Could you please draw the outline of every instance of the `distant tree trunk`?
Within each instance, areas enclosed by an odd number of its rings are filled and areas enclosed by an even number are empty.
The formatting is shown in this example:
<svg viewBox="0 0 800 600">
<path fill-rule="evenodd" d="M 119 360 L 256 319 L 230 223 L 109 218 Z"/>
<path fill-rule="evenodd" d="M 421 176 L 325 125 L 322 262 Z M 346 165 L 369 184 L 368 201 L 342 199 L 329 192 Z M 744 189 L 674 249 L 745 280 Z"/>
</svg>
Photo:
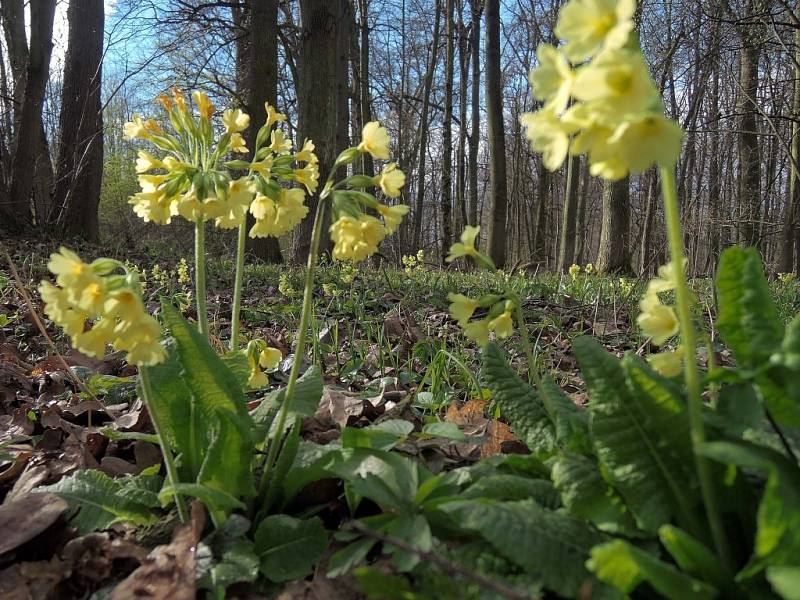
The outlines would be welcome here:
<svg viewBox="0 0 800 600">
<path fill-rule="evenodd" d="M 436 9 L 434 21 L 434 29 L 429 61 L 423 87 L 422 109 L 420 119 L 420 131 L 417 170 L 418 178 L 414 210 L 413 229 L 413 248 L 420 248 L 422 242 L 421 238 L 425 188 L 427 145 L 428 140 L 430 99 L 433 77 L 436 67 L 440 33 L 440 27 L 442 0 L 436 0 Z"/>
<path fill-rule="evenodd" d="M 504 268 L 506 256 L 506 218 L 508 201 L 507 194 L 504 123 L 503 114 L 503 89 L 500 63 L 501 59 L 500 36 L 501 25 L 499 0 L 486 0 L 485 8 L 486 26 L 486 99 L 490 161 L 489 165 L 490 175 L 490 193 L 491 201 L 487 243 L 489 254 L 498 268 Z"/>
<path fill-rule="evenodd" d="M 99 242 L 99 228 L 98 211 L 103 172 L 103 127 L 101 94 L 102 90 L 102 64 L 104 37 L 104 0 L 84 0 L 80 2 L 70 2 L 67 14 L 69 29 L 68 46 L 65 61 L 59 124 L 59 142 L 53 204 L 59 212 L 58 227 L 65 237 L 78 236 L 92 242 Z"/>
<path fill-rule="evenodd" d="M 349 29 L 353 17 L 351 3 L 347 0 L 300 0 L 301 32 L 300 66 L 298 75 L 299 133 L 298 139 L 313 139 L 320 164 L 320 185 L 317 193 L 307 199 L 310 212 L 294 232 L 293 260 L 301 265 L 308 256 L 315 212 L 318 201 L 318 194 L 329 174 L 329 170 L 338 154 L 348 146 L 348 73 Z M 329 246 L 328 218 L 323 226 L 322 248 Z"/>
<path fill-rule="evenodd" d="M 586 205 L 590 179 L 589 164 L 588 160 L 582 158 L 581 163 L 581 179 L 580 190 L 578 195 L 576 220 L 577 226 L 576 237 L 575 262 L 580 265 L 584 263 L 584 259 L 586 244 L 586 236 L 587 236 L 585 215 Z"/>
<path fill-rule="evenodd" d="M 252 150 L 255 144 L 256 134 L 266 121 L 265 101 L 275 106 L 277 102 L 278 62 L 278 23 L 277 18 L 278 0 L 241 0 L 241 5 L 232 9 L 234 21 L 237 28 L 236 53 L 236 82 L 238 99 L 244 110 L 250 117 L 250 124 L 244 134 L 248 147 Z M 277 264 L 283 262 L 278 239 L 273 237 L 253 238 L 247 236 L 246 249 L 249 254 L 268 263 Z M 253 227 L 255 220 L 248 212 L 247 219 L 247 228 Z"/>
<path fill-rule="evenodd" d="M 653 169 L 647 172 L 646 179 L 647 185 L 645 211 L 644 219 L 642 229 L 640 251 L 640 276 L 648 276 L 653 269 L 652 258 L 652 252 L 653 248 L 652 239 L 652 234 L 657 201 L 657 189 L 658 175 L 656 170 Z"/>
<path fill-rule="evenodd" d="M 739 90 L 738 98 L 739 128 L 738 141 L 739 163 L 739 193 L 738 197 L 740 228 L 739 243 L 753 246 L 757 244 L 760 201 L 760 157 L 758 133 L 758 116 L 757 97 L 759 77 L 758 71 L 760 54 L 760 46 L 755 38 L 758 28 L 754 25 L 743 24 L 741 32 L 742 47 L 740 55 Z M 749 0 L 748 9 L 749 15 L 756 15 L 756 0 Z"/>
<path fill-rule="evenodd" d="M 709 219 L 710 223 L 709 240 L 709 252 L 707 264 L 707 271 L 713 272 L 720 250 L 720 229 L 721 225 L 720 210 L 722 188 L 721 181 L 722 174 L 721 167 L 720 129 L 721 125 L 720 98 L 720 70 L 718 66 L 714 68 L 711 85 L 711 91 L 708 109 L 712 125 L 709 156 Z M 714 39 L 718 41 L 719 37 L 718 30 L 718 25 L 715 24 Z M 716 48 L 718 44 L 714 43 L 711 48 Z"/>
<path fill-rule="evenodd" d="M 372 121 L 372 115 L 370 101 L 369 76 L 370 72 L 370 49 L 368 15 L 369 5 L 369 0 L 359 0 L 359 26 L 360 34 L 359 69 L 359 100 L 362 126 L 368 122 Z M 374 164 L 371 154 L 365 153 L 362 156 L 362 166 L 364 175 L 374 176 Z"/>
<path fill-rule="evenodd" d="M 630 253 L 629 249 L 630 223 L 630 212 L 629 208 L 630 198 L 630 176 L 614 182 L 604 182 L 602 218 L 599 250 L 596 265 L 598 271 L 604 273 L 630 273 Z"/>
<path fill-rule="evenodd" d="M 458 10 L 459 17 L 457 30 L 459 55 L 459 130 L 458 143 L 456 193 L 457 214 L 460 228 L 469 223 L 468 210 L 466 199 L 466 143 L 467 129 L 466 125 L 467 117 L 467 91 L 470 55 L 467 46 L 467 39 L 463 16 L 463 0 L 460 0 Z"/>
<path fill-rule="evenodd" d="M 549 212 L 548 207 L 550 180 L 551 178 L 550 173 L 540 160 L 539 166 L 538 183 L 538 200 L 536 208 L 535 226 L 531 249 L 532 260 L 546 265 L 547 260 L 546 252 L 547 248 L 547 219 Z"/>
<path fill-rule="evenodd" d="M 454 0 L 445 0 L 446 4 L 445 19 L 445 92 L 442 143 L 443 148 L 442 161 L 442 190 L 440 208 L 441 223 L 440 228 L 440 260 L 443 265 L 452 241 L 452 179 L 453 175 L 452 152 L 453 91 L 454 71 Z"/>
<path fill-rule="evenodd" d="M 471 118 L 469 148 L 469 204 L 468 219 L 470 225 L 475 226 L 479 222 L 478 211 L 478 153 L 480 138 L 480 41 L 482 0 L 471 0 L 471 37 L 470 41 L 471 47 L 472 78 L 471 85 Z"/>
<path fill-rule="evenodd" d="M 43 134 L 42 125 L 42 110 L 44 93 L 49 74 L 49 67 L 52 48 L 52 36 L 55 7 L 55 0 L 38 0 L 30 4 L 30 48 L 28 54 L 25 88 L 15 143 L 10 190 L 7 203 L 0 203 L 0 221 L 4 230 L 10 233 L 21 233 L 32 223 L 31 198 L 34 189 L 37 161 L 41 154 Z"/>
<path fill-rule="evenodd" d="M 559 269 L 565 273 L 573 263 L 575 256 L 576 235 L 577 227 L 577 202 L 580 174 L 580 156 L 573 156 L 567 162 L 567 172 L 565 190 L 562 226 L 559 239 Z"/>
<path fill-rule="evenodd" d="M 791 114 L 792 119 L 790 147 L 789 182 L 789 195 L 786 205 L 781 243 L 780 260 L 777 270 L 782 273 L 792 272 L 794 268 L 800 273 L 800 262 L 795 266 L 795 248 L 798 243 L 798 208 L 800 204 L 800 187 L 798 183 L 798 168 L 800 168 L 800 129 L 798 122 L 800 118 L 800 29 L 795 29 L 795 38 L 794 93 Z M 795 12 L 800 17 L 800 2 Z"/>
</svg>

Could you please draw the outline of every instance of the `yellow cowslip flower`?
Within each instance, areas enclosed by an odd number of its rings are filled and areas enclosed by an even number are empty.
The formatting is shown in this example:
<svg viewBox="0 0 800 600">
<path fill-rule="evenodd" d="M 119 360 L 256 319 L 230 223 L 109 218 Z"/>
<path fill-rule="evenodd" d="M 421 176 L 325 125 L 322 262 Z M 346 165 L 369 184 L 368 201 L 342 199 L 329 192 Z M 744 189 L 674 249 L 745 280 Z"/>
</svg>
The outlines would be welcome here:
<svg viewBox="0 0 800 600">
<path fill-rule="evenodd" d="M 670 261 L 668 264 L 660 266 L 658 270 L 658 277 L 651 279 L 648 285 L 647 294 L 656 294 L 673 290 L 677 284 L 677 279 L 679 275 L 675 268 L 674 261 Z M 682 269 L 685 270 L 688 261 L 685 256 L 682 260 Z"/>
<path fill-rule="evenodd" d="M 94 271 L 90 265 L 82 261 L 78 255 L 65 247 L 61 247 L 57 253 L 51 254 L 48 264 L 48 268 L 56 277 L 56 282 L 66 293 L 69 302 L 77 306 L 85 290 L 91 286 L 101 283 L 101 279 Z M 85 308 L 81 310 L 86 312 Z"/>
<path fill-rule="evenodd" d="M 259 364 L 262 369 L 274 369 L 279 365 L 282 358 L 282 353 L 277 348 L 267 347 L 260 352 L 259 357 Z"/>
<path fill-rule="evenodd" d="M 397 168 L 396 163 L 392 162 L 384 166 L 381 173 L 373 178 L 373 184 L 379 186 L 386 196 L 392 198 L 396 198 L 400 196 L 400 189 L 405 185 L 406 177 L 402 170 Z"/>
<path fill-rule="evenodd" d="M 475 341 L 478 346 L 482 347 L 487 345 L 489 340 L 489 330 L 487 321 L 484 318 L 483 320 L 473 321 L 467 324 L 463 328 L 463 332 L 466 337 Z"/>
<path fill-rule="evenodd" d="M 601 121 L 609 121 L 615 125 L 628 114 L 637 114 L 660 108 L 660 95 L 650 76 L 648 68 L 643 56 L 638 50 L 621 49 L 603 52 L 588 65 L 578 70 L 572 90 L 573 95 L 580 101 L 585 102 L 587 112 L 599 115 Z"/>
<path fill-rule="evenodd" d="M 229 182 L 227 198 L 226 202 L 222 204 L 223 215 L 217 216 L 215 222 L 216 226 L 225 229 L 237 227 L 243 223 L 249 208 L 254 192 L 252 183 L 246 176 Z"/>
<path fill-rule="evenodd" d="M 182 257 L 179 262 L 177 269 L 178 281 L 180 285 L 184 286 L 188 286 L 192 284 L 192 280 L 190 274 L 189 266 L 187 261 L 185 257 Z"/>
<path fill-rule="evenodd" d="M 477 300 L 469 298 L 460 294 L 448 293 L 448 299 L 451 303 L 449 307 L 449 311 L 452 316 L 458 323 L 461 327 L 465 327 L 471 318 L 475 311 L 480 306 Z"/>
<path fill-rule="evenodd" d="M 173 111 L 173 103 L 171 99 L 167 94 L 161 93 L 156 98 L 154 102 L 157 104 L 162 106 L 163 109 L 169 113 Z"/>
<path fill-rule="evenodd" d="M 684 351 L 683 346 L 679 346 L 676 350 L 647 355 L 647 360 L 651 367 L 657 372 L 665 377 L 671 378 L 679 376 L 682 372 L 683 368 Z"/>
<path fill-rule="evenodd" d="M 537 50 L 539 65 L 529 73 L 529 81 L 534 97 L 547 103 L 547 107 L 558 113 L 564 112 L 570 99 L 572 85 L 575 77 L 568 61 L 556 48 L 549 44 L 540 44 Z"/>
<path fill-rule="evenodd" d="M 159 342 L 160 336 L 160 327 L 157 321 L 151 316 L 147 312 L 138 293 L 129 288 L 125 288 L 110 293 L 104 308 L 105 314 L 101 322 L 110 318 L 117 319 L 110 342 L 116 349 L 128 352 L 127 361 L 142 366 L 149 366 L 163 361 L 166 356 L 166 352 Z"/>
<path fill-rule="evenodd" d="M 569 147 L 569 129 L 558 117 L 552 108 L 546 108 L 534 113 L 524 113 L 519 119 L 525 130 L 526 136 L 529 140 L 534 151 L 541 153 L 546 168 L 553 171 L 559 168 L 566 158 Z"/>
<path fill-rule="evenodd" d="M 42 281 L 39 290 L 42 299 L 45 303 L 45 307 L 44 311 L 47 316 L 56 323 L 60 325 L 69 336 L 73 337 L 84 330 L 85 323 L 88 316 L 86 313 L 78 309 L 69 301 L 67 292 L 64 289 L 57 287 L 46 281 Z"/>
<path fill-rule="evenodd" d="M 165 175 L 141 174 L 137 178 L 142 191 L 145 192 L 153 192 L 157 190 L 162 183 L 166 180 L 167 176 Z"/>
<path fill-rule="evenodd" d="M 405 215 L 409 212 L 410 208 L 405 205 L 388 206 L 380 204 L 376 207 L 378 211 L 383 218 L 387 234 L 391 234 L 395 232 L 401 223 Z"/>
<path fill-rule="evenodd" d="M 578 274 L 582 271 L 580 266 L 576 264 L 573 264 L 569 267 L 568 272 L 569 274 L 573 280 L 577 278 Z"/>
<path fill-rule="evenodd" d="M 312 140 L 306 139 L 301 150 L 295 155 L 295 159 L 299 162 L 304 162 L 318 164 L 318 158 L 314 152 L 315 146 Z"/>
<path fill-rule="evenodd" d="M 506 301 L 505 309 L 500 315 L 489 321 L 487 325 L 490 330 L 494 331 L 499 339 L 503 339 L 508 337 L 513 334 L 513 317 L 512 313 L 514 306 L 511 301 Z"/>
<path fill-rule="evenodd" d="M 163 135 L 164 131 L 161 127 L 159 123 L 154 119 L 151 118 L 144 121 L 144 126 L 148 133 L 152 133 L 158 135 Z"/>
<path fill-rule="evenodd" d="M 388 159 L 390 154 L 389 143 L 390 145 L 390 138 L 387 130 L 377 121 L 373 121 L 367 123 L 362 130 L 362 140 L 356 148 L 363 153 L 367 153 L 371 154 L 373 158 L 384 160 Z"/>
<path fill-rule="evenodd" d="M 674 166 L 680 153 L 684 133 L 678 124 L 659 113 L 644 114 L 638 118 L 624 121 L 616 130 L 609 141 L 613 146 L 621 160 L 630 171 L 641 173 L 654 164 L 664 168 Z"/>
<path fill-rule="evenodd" d="M 634 26 L 632 19 L 636 8 L 636 0 L 570 0 L 561 10 L 555 30 L 556 35 L 565 41 L 564 51 L 574 63 L 594 55 L 602 48 L 619 48 L 624 46 Z"/>
<path fill-rule="evenodd" d="M 378 251 L 378 246 L 386 234 L 386 230 L 378 219 L 368 215 L 362 215 L 358 218 L 346 215 L 342 215 L 330 228 L 331 238 L 335 244 L 332 255 L 335 260 L 350 260 L 359 262 Z"/>
<path fill-rule="evenodd" d="M 309 194 L 313 194 L 316 190 L 318 186 L 319 174 L 319 168 L 317 163 L 313 162 L 310 162 L 300 169 L 296 169 L 293 171 L 295 180 L 302 185 L 305 186 Z"/>
<path fill-rule="evenodd" d="M 136 166 L 135 170 L 137 174 L 146 173 L 154 169 L 159 169 L 164 168 L 164 163 L 147 152 L 143 150 L 138 150 L 138 157 L 136 161 Z"/>
<path fill-rule="evenodd" d="M 163 189 L 149 192 L 140 192 L 132 196 L 128 201 L 133 207 L 134 213 L 146 222 L 152 222 L 158 224 L 170 224 L 172 215 L 174 216 L 172 199 L 167 197 Z"/>
<path fill-rule="evenodd" d="M 304 195 L 301 189 L 297 188 L 281 189 L 279 197 L 277 202 L 265 195 L 257 194 L 250 206 L 250 211 L 257 221 L 250 230 L 249 235 L 252 238 L 271 236 L 278 237 L 292 230 L 308 213 L 308 208 L 304 203 Z"/>
<path fill-rule="evenodd" d="M 179 196 L 175 204 L 175 211 L 183 218 L 191 222 L 195 222 L 200 218 L 206 218 L 206 213 L 205 207 L 206 201 L 200 201 L 193 187 L 189 191 Z"/>
<path fill-rule="evenodd" d="M 250 168 L 255 172 L 259 173 L 264 179 L 269 179 L 273 165 L 274 159 L 272 155 L 267 155 L 263 160 L 250 163 Z"/>
<path fill-rule="evenodd" d="M 180 112 L 187 113 L 188 111 L 186 102 L 185 98 L 181 89 L 177 87 L 173 87 L 171 90 L 173 101 L 176 107 Z"/>
<path fill-rule="evenodd" d="M 271 143 L 269 147 L 270 151 L 276 154 L 285 154 L 290 152 L 292 146 L 291 142 L 282 130 L 278 129 L 272 131 L 270 139 Z"/>
<path fill-rule="evenodd" d="M 227 109 L 223 111 L 222 121 L 226 128 L 225 132 L 228 134 L 238 133 L 244 130 L 249 126 L 250 120 L 250 116 L 239 109 Z"/>
<path fill-rule="evenodd" d="M 183 162 L 172 156 L 168 156 L 163 159 L 164 168 L 172 172 L 186 172 L 192 166 Z"/>
<path fill-rule="evenodd" d="M 593 264 L 591 263 L 587 263 L 584 268 L 584 270 L 586 274 L 590 274 L 593 272 L 594 268 Z"/>
<path fill-rule="evenodd" d="M 244 139 L 240 133 L 235 133 L 231 135 L 229 145 L 230 151 L 244 154 L 248 153 L 248 148 L 246 147 L 246 143 Z"/>
<path fill-rule="evenodd" d="M 140 115 L 134 115 L 133 120 L 125 123 L 123 127 L 123 135 L 126 140 L 131 140 L 139 138 L 146 139 L 150 137 L 150 135 L 145 126 L 144 121 Z"/>
<path fill-rule="evenodd" d="M 475 247 L 475 241 L 480 231 L 480 226 L 466 226 L 460 237 L 460 242 L 454 243 L 451 247 L 446 261 L 451 262 L 459 257 L 466 256 L 477 256 L 478 252 Z"/>
<path fill-rule="evenodd" d="M 637 316 L 637 323 L 645 336 L 651 338 L 652 343 L 659 346 L 678 333 L 679 329 L 679 322 L 673 308 L 662 304 L 656 294 L 646 294 L 640 302 L 640 308 L 642 312 Z"/>
<path fill-rule="evenodd" d="M 274 124 L 278 122 L 286 122 L 286 115 L 277 112 L 276 108 L 272 106 L 267 102 L 264 106 L 267 114 L 266 123 L 269 128 Z"/>
<path fill-rule="evenodd" d="M 202 119 L 210 120 L 216 110 L 215 107 L 207 94 L 198 90 L 192 91 L 192 96 L 197 107 L 200 115 Z"/>
<path fill-rule="evenodd" d="M 82 331 L 72 336 L 72 345 L 88 356 L 98 358 L 103 358 L 106 353 L 106 348 L 111 342 L 114 332 L 115 324 L 113 319 L 102 318 L 87 331 Z"/>
</svg>

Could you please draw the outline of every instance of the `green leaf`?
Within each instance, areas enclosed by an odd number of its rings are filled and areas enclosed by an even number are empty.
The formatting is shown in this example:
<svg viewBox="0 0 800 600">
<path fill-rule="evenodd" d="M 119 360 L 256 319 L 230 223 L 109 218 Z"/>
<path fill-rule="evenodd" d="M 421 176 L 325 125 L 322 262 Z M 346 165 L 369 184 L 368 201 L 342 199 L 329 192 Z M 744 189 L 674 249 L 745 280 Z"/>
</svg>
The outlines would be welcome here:
<svg viewBox="0 0 800 600">
<path fill-rule="evenodd" d="M 261 561 L 261 572 L 272 581 L 279 582 L 302 578 L 311 572 L 312 567 L 322 555 L 328 543 L 328 535 L 320 519 L 315 517 L 307 520 L 296 519 L 287 515 L 273 515 L 264 519 L 259 525 L 255 535 L 255 550 Z"/>
<path fill-rule="evenodd" d="M 219 548 L 215 548 L 215 554 L 218 554 L 218 562 L 210 569 L 211 584 L 218 589 L 223 589 L 238 582 L 254 582 L 258 576 L 260 565 L 260 559 L 255 553 L 254 543 L 244 538 L 228 540 Z"/>
<path fill-rule="evenodd" d="M 323 392 L 323 380 L 319 368 L 312 365 L 297 381 L 291 406 L 290 405 L 286 426 L 291 427 L 297 418 L 313 416 L 318 408 Z M 252 411 L 251 415 L 257 427 L 257 437 L 260 441 L 265 438 L 268 430 L 270 439 L 274 438 L 276 431 L 275 417 L 285 397 L 286 388 L 282 388 L 268 394 L 257 408 Z"/>
<path fill-rule="evenodd" d="M 421 433 L 428 436 L 450 439 L 457 441 L 466 441 L 469 439 L 464 432 L 460 430 L 456 424 L 452 422 L 435 422 L 424 425 L 421 432 Z"/>
<path fill-rule="evenodd" d="M 497 474 L 483 477 L 463 491 L 459 496 L 465 499 L 478 499 L 482 498 L 496 500 L 518 500 L 533 499 L 541 506 L 553 509 L 558 508 L 561 504 L 559 495 L 551 482 L 541 479 L 534 479 L 508 474 Z"/>
<path fill-rule="evenodd" d="M 39 487 L 35 491 L 54 493 L 68 502 L 78 512 L 71 523 L 83 534 L 110 527 L 114 523 L 127 521 L 140 526 L 152 524 L 157 520 L 151 509 L 159 505 L 156 493 L 147 494 L 148 489 L 130 482 L 136 478 L 127 478 L 113 479 L 98 470 L 80 470 L 52 485 Z M 153 499 L 156 503 L 150 504 Z"/>
<path fill-rule="evenodd" d="M 508 364 L 500 348 L 495 344 L 489 344 L 484 352 L 484 376 L 495 400 L 508 420 L 516 436 L 524 442 L 536 454 L 548 454 L 553 451 L 556 439 L 554 427 L 542 401 L 533 388 L 519 377 Z"/>
<path fill-rule="evenodd" d="M 194 453 L 199 453 L 203 460 L 198 476 L 198 482 L 223 491 L 233 496 L 250 496 L 254 494 L 252 471 L 253 442 L 252 437 L 253 423 L 247 411 L 243 391 L 235 376 L 210 346 L 204 336 L 191 326 L 169 302 L 162 300 L 163 317 L 176 342 L 177 357 L 181 367 L 181 376 L 191 394 L 189 444 Z M 156 387 L 156 396 L 160 391 Z"/>
<path fill-rule="evenodd" d="M 717 326 L 723 339 L 731 349 L 740 367 L 754 371 L 767 364 L 772 353 L 779 350 L 783 335 L 783 329 L 762 267 L 760 255 L 756 249 L 733 246 L 722 252 L 717 277 L 718 315 Z"/>
<path fill-rule="evenodd" d="M 767 569 L 767 579 L 777 593 L 785 600 L 800 600 L 800 567 L 796 566 L 774 566 Z"/>
<path fill-rule="evenodd" d="M 599 529 L 606 532 L 631 536 L 640 536 L 633 519 L 619 494 L 602 477 L 599 466 L 595 459 L 577 454 L 567 453 L 559 456 L 553 464 L 551 476 L 556 489 L 560 492 L 563 504 L 573 515 L 589 520 Z"/>
<path fill-rule="evenodd" d="M 410 584 L 405 578 L 398 576 L 382 572 L 374 568 L 360 567 L 354 570 L 354 574 L 366 597 L 375 600 L 407 600 L 415 596 Z"/>
<path fill-rule="evenodd" d="M 607 539 L 582 521 L 562 513 L 547 510 L 532 501 L 510 502 L 503 503 L 467 500 L 443 504 L 439 508 L 452 516 L 464 530 L 473 531 L 494 547 L 497 552 L 529 573 L 537 576 L 547 588 L 565 597 L 572 598 L 577 597 L 582 586 L 593 578 L 584 565 L 592 547 Z"/>
<path fill-rule="evenodd" d="M 550 376 L 544 375 L 540 383 L 539 391 L 544 407 L 554 423 L 556 438 L 559 445 L 578 452 L 590 452 L 591 446 L 589 437 L 588 416 L 587 412 L 576 405 L 562 390 Z"/>
<path fill-rule="evenodd" d="M 401 515 L 383 526 L 381 530 L 390 536 L 404 541 L 420 551 L 429 552 L 433 546 L 433 537 L 428 523 L 423 515 Z M 385 543 L 384 548 L 387 553 L 393 555 L 393 564 L 398 571 L 405 572 L 411 571 L 420 561 L 420 555 L 390 545 Z"/>
<path fill-rule="evenodd" d="M 707 442 L 698 448 L 698 452 L 720 462 L 766 473 L 768 478 L 757 514 L 757 523 L 758 527 L 755 544 L 755 559 L 745 571 L 747 577 L 759 572 L 763 567 L 770 565 L 790 565 L 796 563 L 800 550 L 800 469 L 797 465 L 780 453 L 774 450 L 743 441 L 725 442 Z"/>
<path fill-rule="evenodd" d="M 658 375 L 643 361 L 628 354 L 622 361 L 609 354 L 592 338 L 582 337 L 574 340 L 573 347 L 589 391 L 590 429 L 597 456 L 608 479 L 623 498 L 627 507 L 634 516 L 637 526 L 646 531 L 654 532 L 678 514 L 685 520 L 691 520 L 697 497 L 696 481 L 689 439 L 688 419 L 683 398 L 675 385 Z"/>
<path fill-rule="evenodd" d="M 626 594 L 630 594 L 642 581 L 647 581 L 658 592 L 669 600 L 701 600 L 717 598 L 718 592 L 712 586 L 694 579 L 648 553 L 622 540 L 615 540 L 593 548 L 588 566 L 602 580 Z"/>
<path fill-rule="evenodd" d="M 387 451 L 393 448 L 406 439 L 408 435 L 413 429 L 413 424 L 404 420 L 388 420 L 381 423 L 362 428 L 345 427 L 342 431 L 342 445 L 347 448 L 364 447 Z"/>
<path fill-rule="evenodd" d="M 363 538 L 346 546 L 332 555 L 328 565 L 328 570 L 326 574 L 328 578 L 335 578 L 345 574 L 364 559 L 372 548 L 377 544 L 377 540 L 367 538 Z"/>
<path fill-rule="evenodd" d="M 169 485 L 164 486 L 159 495 L 162 504 L 166 503 L 173 497 L 176 492 L 182 495 L 196 498 L 202 501 L 211 511 L 216 510 L 226 512 L 236 509 L 245 509 L 246 507 L 244 503 L 226 492 L 202 484 L 190 483 L 179 483 L 173 486 Z"/>
<path fill-rule="evenodd" d="M 264 502 L 264 510 L 269 511 L 276 503 L 282 491 L 285 478 L 293 463 L 299 449 L 301 422 L 296 422 L 285 439 L 281 448 L 268 484 L 267 492 Z"/>
<path fill-rule="evenodd" d="M 711 583 L 724 592 L 726 598 L 742 597 L 741 591 L 737 590 L 731 573 L 721 564 L 717 558 L 706 546 L 684 531 L 671 525 L 664 525 L 659 530 L 659 539 L 681 569 L 691 575 Z"/>
</svg>

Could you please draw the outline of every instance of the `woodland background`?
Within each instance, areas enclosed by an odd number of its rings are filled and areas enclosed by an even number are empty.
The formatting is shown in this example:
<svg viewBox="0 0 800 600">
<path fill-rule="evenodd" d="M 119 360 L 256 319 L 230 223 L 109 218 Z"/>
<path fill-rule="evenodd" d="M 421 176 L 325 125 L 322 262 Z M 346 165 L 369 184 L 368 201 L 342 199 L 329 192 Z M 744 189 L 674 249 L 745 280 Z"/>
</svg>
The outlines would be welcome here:
<svg viewBox="0 0 800 600">
<path fill-rule="evenodd" d="M 465 224 L 482 224 L 487 245 L 497 264 L 555 271 L 591 261 L 600 271 L 647 274 L 666 259 L 658 177 L 655 169 L 609 185 L 589 175 L 585 158 L 573 157 L 571 171 L 548 172 L 530 148 L 519 125 L 520 114 L 537 108 L 526 80 L 539 42 L 554 42 L 553 28 L 562 2 L 547 0 L 80 0 L 0 0 L 0 236 L 81 238 L 122 250 L 137 247 L 158 251 L 192 243 L 188 226 L 167 233 L 136 218 L 126 201 L 138 188 L 134 167 L 137 145 L 122 138 L 122 125 L 135 113 L 156 114 L 153 97 L 173 86 L 208 91 L 219 108 L 238 105 L 252 115 L 251 133 L 264 121 L 264 99 L 289 115 L 289 134 L 298 141 L 314 139 L 324 171 L 339 151 L 358 139 L 364 122 L 379 119 L 397 141 L 394 155 L 409 179 L 400 201 L 413 207 L 407 223 L 385 246 L 382 253 L 393 263 L 422 247 L 431 262 L 440 261 Z M 711 274 L 721 250 L 732 244 L 756 245 L 773 272 L 800 272 L 800 222 L 798 177 L 800 98 L 800 4 L 784 0 L 644 0 L 638 5 L 637 28 L 654 78 L 664 94 L 666 112 L 687 131 L 677 176 L 692 275 Z M 250 250 L 267 262 L 303 262 L 308 251 L 310 217 L 290 240 L 259 240 Z M 214 236 L 221 247 L 233 247 L 233 238 Z"/>
</svg>

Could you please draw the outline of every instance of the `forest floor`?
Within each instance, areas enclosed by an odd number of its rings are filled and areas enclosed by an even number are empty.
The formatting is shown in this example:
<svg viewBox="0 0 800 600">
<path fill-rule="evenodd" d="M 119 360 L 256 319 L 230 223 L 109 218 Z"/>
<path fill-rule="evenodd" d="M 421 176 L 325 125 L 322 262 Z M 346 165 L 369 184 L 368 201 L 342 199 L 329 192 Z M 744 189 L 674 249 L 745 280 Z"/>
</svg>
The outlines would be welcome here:
<svg viewBox="0 0 800 600">
<path fill-rule="evenodd" d="M 154 548 L 167 548 L 175 517 L 167 513 L 157 524 L 139 528 L 120 522 L 105 530 L 81 535 L 70 520 L 72 513 L 63 500 L 30 492 L 84 469 L 96 469 L 114 478 L 140 473 L 161 463 L 158 448 L 147 439 L 152 427 L 136 391 L 136 370 L 115 353 L 96 360 L 70 349 L 68 339 L 44 317 L 36 286 L 47 275 L 47 257 L 55 248 L 48 243 L 3 243 L 18 272 L 24 294 L 15 282 L 5 256 L 0 256 L 0 502 L 0 598 L 108 598 L 113 587 L 137 568 Z M 317 413 L 303 422 L 302 439 L 324 445 L 339 438 L 342 427 L 359 428 L 390 419 L 410 420 L 417 432 L 430 423 L 453 423 L 463 435 L 432 436 L 414 451 L 433 473 L 475 463 L 492 455 L 525 452 L 480 383 L 480 351 L 464 337 L 447 310 L 449 291 L 476 297 L 498 288 L 497 275 L 439 269 L 421 261 L 407 269 L 365 267 L 356 270 L 325 264 L 319 272 L 310 356 L 303 358 L 322 367 L 326 386 Z M 577 335 L 591 335 L 619 357 L 627 351 L 644 353 L 647 344 L 633 325 L 644 282 L 582 273 L 575 277 L 521 273 L 504 275 L 521 298 L 539 369 L 549 372 L 577 405 L 587 399 L 570 343 Z M 247 270 L 243 306 L 244 339 L 262 338 L 282 352 L 285 359 L 270 378 L 275 387 L 285 382 L 293 360 L 292 343 L 300 312 L 303 270 L 255 265 Z M 171 297 L 191 320 L 194 316 L 190 283 L 176 263 L 142 256 L 132 261 L 143 271 L 148 308 L 157 313 L 160 296 Z M 232 288 L 230 263 L 210 263 L 209 296 L 212 339 L 221 351 L 229 338 Z M 321 574 L 287 584 L 281 598 L 362 598 L 353 576 L 342 578 L 334 593 Z M 786 318 L 800 309 L 800 295 L 794 281 L 776 281 L 774 290 Z M 527 371 L 519 339 L 511 338 L 503 343 L 519 373 Z M 693 285 L 705 308 L 704 321 L 712 317 L 709 281 L 696 280 Z M 307 502 L 334 504 L 342 492 L 335 490 Z M 257 406 L 264 392 L 250 395 L 250 408 Z M 715 347 L 717 361 L 726 362 L 726 351 Z"/>
</svg>

